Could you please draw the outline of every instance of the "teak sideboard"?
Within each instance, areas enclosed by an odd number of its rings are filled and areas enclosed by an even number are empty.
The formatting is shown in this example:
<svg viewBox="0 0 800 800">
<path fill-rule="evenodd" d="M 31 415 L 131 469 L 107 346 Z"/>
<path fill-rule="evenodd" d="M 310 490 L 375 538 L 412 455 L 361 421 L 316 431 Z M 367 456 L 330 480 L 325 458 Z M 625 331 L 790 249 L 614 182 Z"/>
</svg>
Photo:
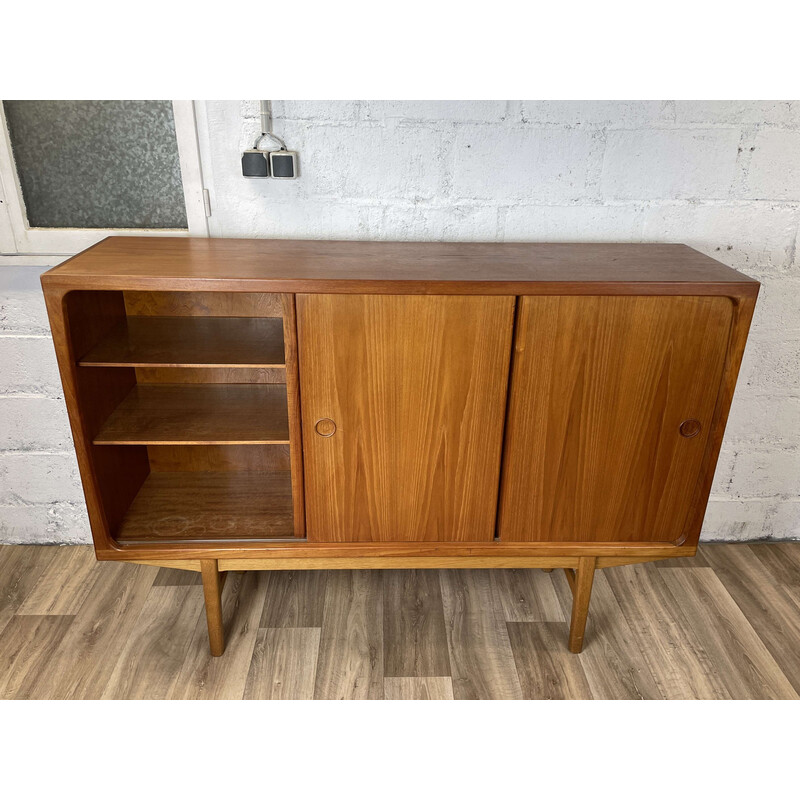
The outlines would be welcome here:
<svg viewBox="0 0 800 800">
<path fill-rule="evenodd" d="M 159 565 L 202 572 L 211 652 L 224 652 L 220 596 L 227 571 L 281 569 L 564 568 L 574 597 L 568 648 L 581 651 L 595 569 L 695 554 L 759 283 L 681 244 L 394 243 L 111 237 L 41 276 L 98 559 Z"/>
</svg>

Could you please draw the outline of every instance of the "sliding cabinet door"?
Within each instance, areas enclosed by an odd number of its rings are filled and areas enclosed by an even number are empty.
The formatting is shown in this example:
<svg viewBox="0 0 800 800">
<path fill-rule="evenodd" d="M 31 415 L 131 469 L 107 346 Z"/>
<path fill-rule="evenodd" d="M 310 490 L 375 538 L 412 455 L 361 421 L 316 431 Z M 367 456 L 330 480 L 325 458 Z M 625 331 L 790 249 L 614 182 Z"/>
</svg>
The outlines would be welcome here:
<svg viewBox="0 0 800 800">
<path fill-rule="evenodd" d="M 490 541 L 494 536 L 502 441 L 515 301 L 513 297 L 358 295 L 297 295 L 297 313 L 308 540 L 333 542 Z"/>
<path fill-rule="evenodd" d="M 723 297 L 572 297 L 528 297 L 520 298 L 504 455 L 499 526 L 501 541 L 536 541 L 669 542 L 681 537 L 708 440 L 726 354 L 732 315 L 732 301 Z"/>
</svg>

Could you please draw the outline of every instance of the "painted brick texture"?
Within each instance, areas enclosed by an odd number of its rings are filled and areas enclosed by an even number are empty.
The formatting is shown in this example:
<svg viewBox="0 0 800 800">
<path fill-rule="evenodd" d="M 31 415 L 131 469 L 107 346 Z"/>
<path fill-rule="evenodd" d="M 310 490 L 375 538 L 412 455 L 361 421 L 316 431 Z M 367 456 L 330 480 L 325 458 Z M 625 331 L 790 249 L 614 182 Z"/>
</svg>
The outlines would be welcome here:
<svg viewBox="0 0 800 800">
<path fill-rule="evenodd" d="M 85 543 L 91 541 L 81 487 L 44 302 L 39 285 L 40 268 L 0 266 L 0 543 Z"/>
<path fill-rule="evenodd" d="M 800 261 L 796 246 L 800 223 L 800 101 L 274 101 L 275 132 L 300 153 L 300 181 L 247 181 L 240 176 L 240 149 L 251 146 L 259 126 L 257 101 L 208 101 L 199 108 L 204 172 L 212 200 L 211 235 L 244 237 L 520 241 L 681 241 L 763 281 L 762 289 L 704 527 L 704 539 L 799 538 L 800 532 Z M 0 542 L 89 542 L 88 527 L 38 281 L 39 268 L 0 266 Z"/>
</svg>

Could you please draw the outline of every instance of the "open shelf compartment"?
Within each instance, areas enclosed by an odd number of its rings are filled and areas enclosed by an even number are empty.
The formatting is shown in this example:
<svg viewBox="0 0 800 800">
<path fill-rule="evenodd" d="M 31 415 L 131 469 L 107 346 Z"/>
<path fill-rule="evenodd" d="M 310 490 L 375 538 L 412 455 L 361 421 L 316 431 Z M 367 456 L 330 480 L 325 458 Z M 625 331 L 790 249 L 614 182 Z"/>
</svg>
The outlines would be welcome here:
<svg viewBox="0 0 800 800">
<path fill-rule="evenodd" d="M 65 310 L 76 373 L 77 397 L 102 514 L 90 516 L 102 539 L 132 548 L 171 544 L 185 549 L 243 542 L 303 539 L 302 454 L 299 436 L 294 300 L 290 295 L 224 292 L 77 291 L 66 294 Z"/>
<path fill-rule="evenodd" d="M 137 383 L 106 420 L 93 442 L 98 445 L 146 444 L 289 444 L 287 400 L 285 384 L 141 384 Z"/>
<path fill-rule="evenodd" d="M 116 540 L 121 544 L 130 545 L 162 542 L 216 542 L 236 540 L 260 540 L 291 539 L 293 534 L 292 491 L 290 473 L 286 471 L 266 472 L 239 471 L 191 472 L 150 472 L 125 515 L 116 533 Z"/>
<path fill-rule="evenodd" d="M 81 366 L 188 367 L 230 367 L 285 368 L 283 320 L 279 318 L 170 316 L 166 317 L 132 316 L 123 320 L 78 361 Z"/>
</svg>

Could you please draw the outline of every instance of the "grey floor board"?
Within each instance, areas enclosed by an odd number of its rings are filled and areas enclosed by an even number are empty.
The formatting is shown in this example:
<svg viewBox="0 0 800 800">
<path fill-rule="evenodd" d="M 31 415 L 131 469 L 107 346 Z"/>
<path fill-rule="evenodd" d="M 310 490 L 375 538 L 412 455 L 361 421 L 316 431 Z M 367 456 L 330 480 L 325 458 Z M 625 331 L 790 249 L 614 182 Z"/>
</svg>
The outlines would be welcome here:
<svg viewBox="0 0 800 800">
<path fill-rule="evenodd" d="M 800 588 L 800 543 L 778 543 L 761 542 L 749 544 L 748 548 L 771 573 L 776 584 L 788 588 Z M 720 552 L 725 552 L 723 547 Z"/>
<path fill-rule="evenodd" d="M 326 582 L 325 603 L 315 681 L 314 697 L 318 699 L 383 699 L 383 599 L 382 572 L 377 570 L 332 570 Z"/>
<path fill-rule="evenodd" d="M 259 630 L 245 691 L 245 699 L 271 700 L 310 700 L 314 698 L 317 665 L 320 642 L 320 628 L 273 628 Z"/>
<path fill-rule="evenodd" d="M 250 572 L 246 573 L 231 573 L 226 581 L 222 594 L 223 614 L 223 623 L 226 635 L 226 649 L 222 658 L 210 655 L 205 614 L 199 615 L 188 651 L 180 672 L 170 690 L 169 699 L 239 699 L 243 698 L 259 629 L 259 623 L 263 610 L 266 586 L 264 573 Z"/>
<path fill-rule="evenodd" d="M 607 570 L 601 570 L 596 573 L 593 587 L 588 626 L 584 649 L 577 657 L 581 664 L 595 699 L 614 700 L 663 699 L 662 694 L 636 642 L 635 637 L 607 580 Z M 551 574 L 566 615 L 570 613 L 572 595 L 563 572 L 559 571 Z"/>
<path fill-rule="evenodd" d="M 592 699 L 593 695 L 580 660 L 563 647 L 563 641 L 567 630 L 564 623 L 552 622 L 508 622 L 507 628 L 524 699 L 531 700 Z"/>
<path fill-rule="evenodd" d="M 383 572 L 383 603 L 384 675 L 388 677 L 440 677 L 450 675 L 450 665 L 439 575 L 434 570 L 388 570 Z"/>
<path fill-rule="evenodd" d="M 323 619 L 327 571 L 307 570 L 295 571 L 267 571 L 262 575 L 266 585 L 265 603 L 260 624 L 260 628 L 306 628 L 321 627 Z"/>
<path fill-rule="evenodd" d="M 652 564 L 638 564 L 605 570 L 606 577 L 632 632 L 636 646 L 642 654 L 662 696 L 666 699 L 731 699 L 730 695 L 705 642 L 696 635 L 684 613 L 685 605 L 676 601 L 664 582 L 667 573 L 684 571 L 660 569 Z"/>
<path fill-rule="evenodd" d="M 522 699 L 522 691 L 503 613 L 496 603 L 488 570 L 468 570 L 455 569 L 440 571 L 447 637 L 454 697 L 458 699 Z"/>
<path fill-rule="evenodd" d="M 432 677 L 386 677 L 384 683 L 386 700 L 453 700 L 452 680 L 449 676 L 441 677 Z"/>
</svg>

